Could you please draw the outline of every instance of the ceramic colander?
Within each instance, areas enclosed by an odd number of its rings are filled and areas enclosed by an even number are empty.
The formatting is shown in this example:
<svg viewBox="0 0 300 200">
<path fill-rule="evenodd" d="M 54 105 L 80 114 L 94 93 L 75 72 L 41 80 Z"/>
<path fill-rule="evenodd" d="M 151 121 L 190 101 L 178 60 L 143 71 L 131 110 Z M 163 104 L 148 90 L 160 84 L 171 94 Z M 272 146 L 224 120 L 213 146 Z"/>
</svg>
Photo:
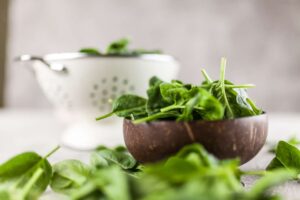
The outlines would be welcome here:
<svg viewBox="0 0 300 200">
<path fill-rule="evenodd" d="M 114 145 L 123 143 L 122 135 L 121 120 L 116 118 L 102 120 L 96 123 L 95 118 L 111 111 L 111 103 L 114 99 L 122 94 L 129 93 L 137 94 L 142 96 L 146 96 L 146 91 L 150 77 L 155 75 L 166 81 L 176 78 L 179 68 L 178 62 L 170 56 L 159 54 L 146 54 L 135 56 L 97 56 L 80 53 L 61 53 L 59 54 L 49 54 L 42 57 L 27 55 L 20 56 L 19 60 L 28 62 L 33 68 L 38 82 L 47 98 L 53 103 L 63 120 L 70 122 L 69 128 L 64 133 L 62 138 L 63 144 L 79 149 L 90 149 L 100 144 L 109 145 Z"/>
</svg>

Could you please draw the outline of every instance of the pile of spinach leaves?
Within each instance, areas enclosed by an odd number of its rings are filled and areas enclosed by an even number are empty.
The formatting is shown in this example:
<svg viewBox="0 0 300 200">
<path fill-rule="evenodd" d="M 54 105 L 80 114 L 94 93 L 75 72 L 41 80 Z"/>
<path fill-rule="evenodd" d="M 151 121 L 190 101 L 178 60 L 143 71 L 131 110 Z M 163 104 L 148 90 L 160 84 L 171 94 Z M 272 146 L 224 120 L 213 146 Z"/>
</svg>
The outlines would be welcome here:
<svg viewBox="0 0 300 200">
<path fill-rule="evenodd" d="M 250 190 L 246 190 L 241 183 L 241 176 L 248 173 L 240 171 L 239 166 L 239 161 L 235 159 L 227 160 L 219 160 L 210 154 L 199 144 L 193 144 L 184 147 L 175 155 L 161 162 L 152 164 L 140 165 L 128 152 L 124 147 L 119 147 L 112 149 L 101 146 L 91 154 L 90 164 L 86 164 L 78 160 L 64 160 L 51 166 L 47 159 L 55 150 L 46 156 L 42 157 L 35 153 L 29 152 L 18 155 L 0 165 L 0 200 L 34 200 L 38 199 L 49 185 L 54 192 L 65 195 L 68 199 L 75 200 L 153 200 L 180 200 L 184 199 L 195 200 L 201 199 L 208 200 L 279 200 L 280 197 L 269 192 L 269 188 L 294 178 L 297 173 L 293 169 L 300 166 L 292 166 L 288 169 L 281 167 L 265 172 L 262 178 L 258 180 Z M 282 145 L 282 142 L 278 146 L 278 153 Z M 278 157 L 284 166 L 286 163 Z M 300 151 L 296 153 L 300 155 Z"/>
<path fill-rule="evenodd" d="M 127 38 L 121 38 L 121 39 L 111 42 L 106 48 L 105 52 L 103 53 L 96 48 L 84 48 L 80 50 L 81 53 L 85 53 L 91 55 L 114 55 L 129 56 L 133 56 L 145 54 L 161 54 L 161 51 L 159 50 L 155 50 L 135 49 L 131 49 L 129 48 L 130 40 Z"/>
<path fill-rule="evenodd" d="M 236 85 L 225 79 L 226 58 L 222 58 L 221 63 L 220 76 L 219 80 L 213 81 L 206 72 L 205 70 L 201 70 L 205 80 L 201 85 L 186 84 L 178 80 L 174 80 L 169 83 L 161 80 L 157 77 L 152 77 L 149 82 L 149 87 L 147 91 L 147 98 L 145 98 L 131 94 L 125 94 L 113 101 L 112 108 L 112 112 L 97 118 L 97 120 L 103 119 L 115 114 L 115 115 L 133 120 L 135 123 L 139 123 L 165 119 L 166 120 L 188 121 L 195 120 L 214 120 L 229 119 L 247 116 L 260 115 L 262 112 L 247 95 L 246 89 L 255 86 L 251 84 Z"/>
</svg>

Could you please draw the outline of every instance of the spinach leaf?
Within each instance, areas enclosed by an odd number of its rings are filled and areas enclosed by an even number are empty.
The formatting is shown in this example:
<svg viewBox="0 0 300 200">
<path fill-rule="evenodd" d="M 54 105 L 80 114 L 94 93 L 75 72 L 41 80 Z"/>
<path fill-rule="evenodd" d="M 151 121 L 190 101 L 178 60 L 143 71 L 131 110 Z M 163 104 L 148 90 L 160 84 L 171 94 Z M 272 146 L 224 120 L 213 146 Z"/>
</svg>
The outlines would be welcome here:
<svg viewBox="0 0 300 200">
<path fill-rule="evenodd" d="M 112 107 L 112 112 L 97 118 L 96 120 L 100 120 L 111 116 L 114 114 L 115 114 L 120 117 L 126 117 L 124 118 L 132 117 L 134 118 L 139 116 L 143 116 L 147 113 L 145 113 L 146 99 L 143 98 L 135 95 L 126 94 L 121 96 L 115 100 L 114 101 Z"/>
<path fill-rule="evenodd" d="M 261 109 L 257 108 L 253 101 L 249 98 L 246 92 L 246 88 L 254 87 L 250 84 L 239 85 L 235 85 L 229 81 L 225 79 L 226 59 L 222 57 L 221 61 L 220 78 L 218 81 L 212 81 L 208 75 L 205 70 L 202 70 L 203 76 L 205 77 L 206 81 L 202 83 L 202 87 L 208 90 L 215 97 L 222 103 L 225 108 L 225 114 L 224 118 L 228 118 L 228 119 L 247 116 L 258 115 L 262 113 Z"/>
<path fill-rule="evenodd" d="M 115 54 L 117 55 L 128 54 L 128 51 L 129 39 L 125 38 L 121 38 L 123 39 L 120 39 L 111 43 L 107 48 L 106 51 L 107 54 Z"/>
<path fill-rule="evenodd" d="M 82 53 L 84 53 L 92 55 L 101 55 L 101 53 L 99 52 L 100 51 L 94 48 L 84 48 L 79 51 Z"/>
<path fill-rule="evenodd" d="M 50 185 L 52 189 L 53 190 L 57 192 L 68 194 L 69 194 L 75 190 L 76 190 L 86 183 L 88 179 L 91 174 L 91 170 L 89 166 L 77 160 L 65 160 L 63 161 L 58 163 L 53 166 L 53 177 Z"/>
<path fill-rule="evenodd" d="M 116 165 L 120 167 L 125 170 L 132 171 L 137 171 L 138 169 L 138 164 L 137 162 L 127 150 L 126 148 L 122 147 L 118 147 L 114 149 L 110 149 L 103 146 L 99 147 L 98 147 L 96 151 L 92 153 L 91 158 L 91 162 L 93 167 L 94 166 L 97 168 L 101 168 Z"/>
<path fill-rule="evenodd" d="M 60 147 L 57 147 L 44 157 L 39 156 L 36 152 L 26 152 L 18 155 L 10 159 L 4 163 L 0 165 L 0 182 L 2 191 L 1 194 L 4 195 L 8 195 L 12 199 L 25 200 L 29 199 L 31 200 L 36 199 L 44 192 L 48 185 L 52 176 L 52 168 L 47 158 L 53 154 Z"/>
<path fill-rule="evenodd" d="M 89 199 L 94 200 L 102 199 L 113 200 L 120 200 L 118 199 L 130 200 L 130 192 L 128 186 L 128 178 L 126 174 L 122 170 L 116 166 L 110 166 L 112 167 L 99 169 L 93 173 L 88 182 L 72 192 L 70 195 L 72 200 L 85 200 Z"/>
<path fill-rule="evenodd" d="M 150 115 L 160 112 L 160 109 L 166 106 L 170 105 L 170 104 L 166 102 L 163 98 L 161 93 L 160 86 L 164 82 L 157 77 L 155 76 L 151 78 L 149 82 L 149 87 L 147 91 L 148 99 L 146 105 L 146 110 L 149 116 Z"/>
<path fill-rule="evenodd" d="M 155 50 L 137 49 L 129 49 L 128 47 L 130 42 L 128 38 L 122 38 L 120 39 L 119 39 L 110 43 L 106 48 L 106 52 L 105 53 L 101 53 L 98 49 L 94 48 L 84 48 L 79 51 L 82 53 L 84 53 L 92 55 L 108 55 L 119 56 L 117 55 L 126 56 L 136 56 L 144 54 L 159 54 L 163 53 L 159 50 Z"/>
<path fill-rule="evenodd" d="M 284 141 L 280 141 L 278 144 L 275 157 L 268 166 L 267 169 L 269 170 L 283 167 L 289 169 L 295 169 L 299 174 L 300 172 L 300 150 L 296 147 Z"/>
</svg>

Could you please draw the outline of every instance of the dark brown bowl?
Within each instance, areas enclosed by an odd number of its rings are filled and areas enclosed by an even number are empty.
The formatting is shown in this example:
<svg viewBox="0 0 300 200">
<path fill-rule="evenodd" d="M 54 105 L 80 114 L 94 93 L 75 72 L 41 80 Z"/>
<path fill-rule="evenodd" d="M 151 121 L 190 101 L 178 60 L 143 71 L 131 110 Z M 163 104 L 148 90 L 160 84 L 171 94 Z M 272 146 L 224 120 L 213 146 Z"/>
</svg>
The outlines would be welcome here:
<svg viewBox="0 0 300 200">
<path fill-rule="evenodd" d="M 156 162 L 165 158 L 175 153 L 185 145 L 193 143 L 199 143 L 203 145 L 207 151 L 211 153 L 220 159 L 235 158 L 240 158 L 241 164 L 246 163 L 256 155 L 265 143 L 268 130 L 268 119 L 266 114 L 261 114 L 263 115 L 216 121 L 201 121 L 203 120 L 187 122 L 165 121 L 156 121 L 148 123 L 134 124 L 129 120 L 124 119 L 123 130 L 125 143 L 129 151 L 134 157 L 137 160 L 142 163 Z"/>
</svg>

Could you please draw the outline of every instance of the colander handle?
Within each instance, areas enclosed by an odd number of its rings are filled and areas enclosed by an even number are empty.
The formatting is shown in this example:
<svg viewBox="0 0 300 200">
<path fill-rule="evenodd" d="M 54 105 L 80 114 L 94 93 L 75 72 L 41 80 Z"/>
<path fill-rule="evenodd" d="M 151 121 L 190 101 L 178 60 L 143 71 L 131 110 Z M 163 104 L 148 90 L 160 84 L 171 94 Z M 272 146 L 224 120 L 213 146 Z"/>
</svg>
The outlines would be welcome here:
<svg viewBox="0 0 300 200">
<path fill-rule="evenodd" d="M 23 61 L 21 62 L 28 61 L 39 61 L 49 68 L 50 69 L 56 72 L 63 72 L 63 73 L 67 72 L 67 69 L 63 64 L 59 63 L 51 63 L 47 62 L 44 58 L 36 56 L 29 55 L 25 54 L 27 55 L 22 55 L 16 58 L 16 61 Z"/>
</svg>

